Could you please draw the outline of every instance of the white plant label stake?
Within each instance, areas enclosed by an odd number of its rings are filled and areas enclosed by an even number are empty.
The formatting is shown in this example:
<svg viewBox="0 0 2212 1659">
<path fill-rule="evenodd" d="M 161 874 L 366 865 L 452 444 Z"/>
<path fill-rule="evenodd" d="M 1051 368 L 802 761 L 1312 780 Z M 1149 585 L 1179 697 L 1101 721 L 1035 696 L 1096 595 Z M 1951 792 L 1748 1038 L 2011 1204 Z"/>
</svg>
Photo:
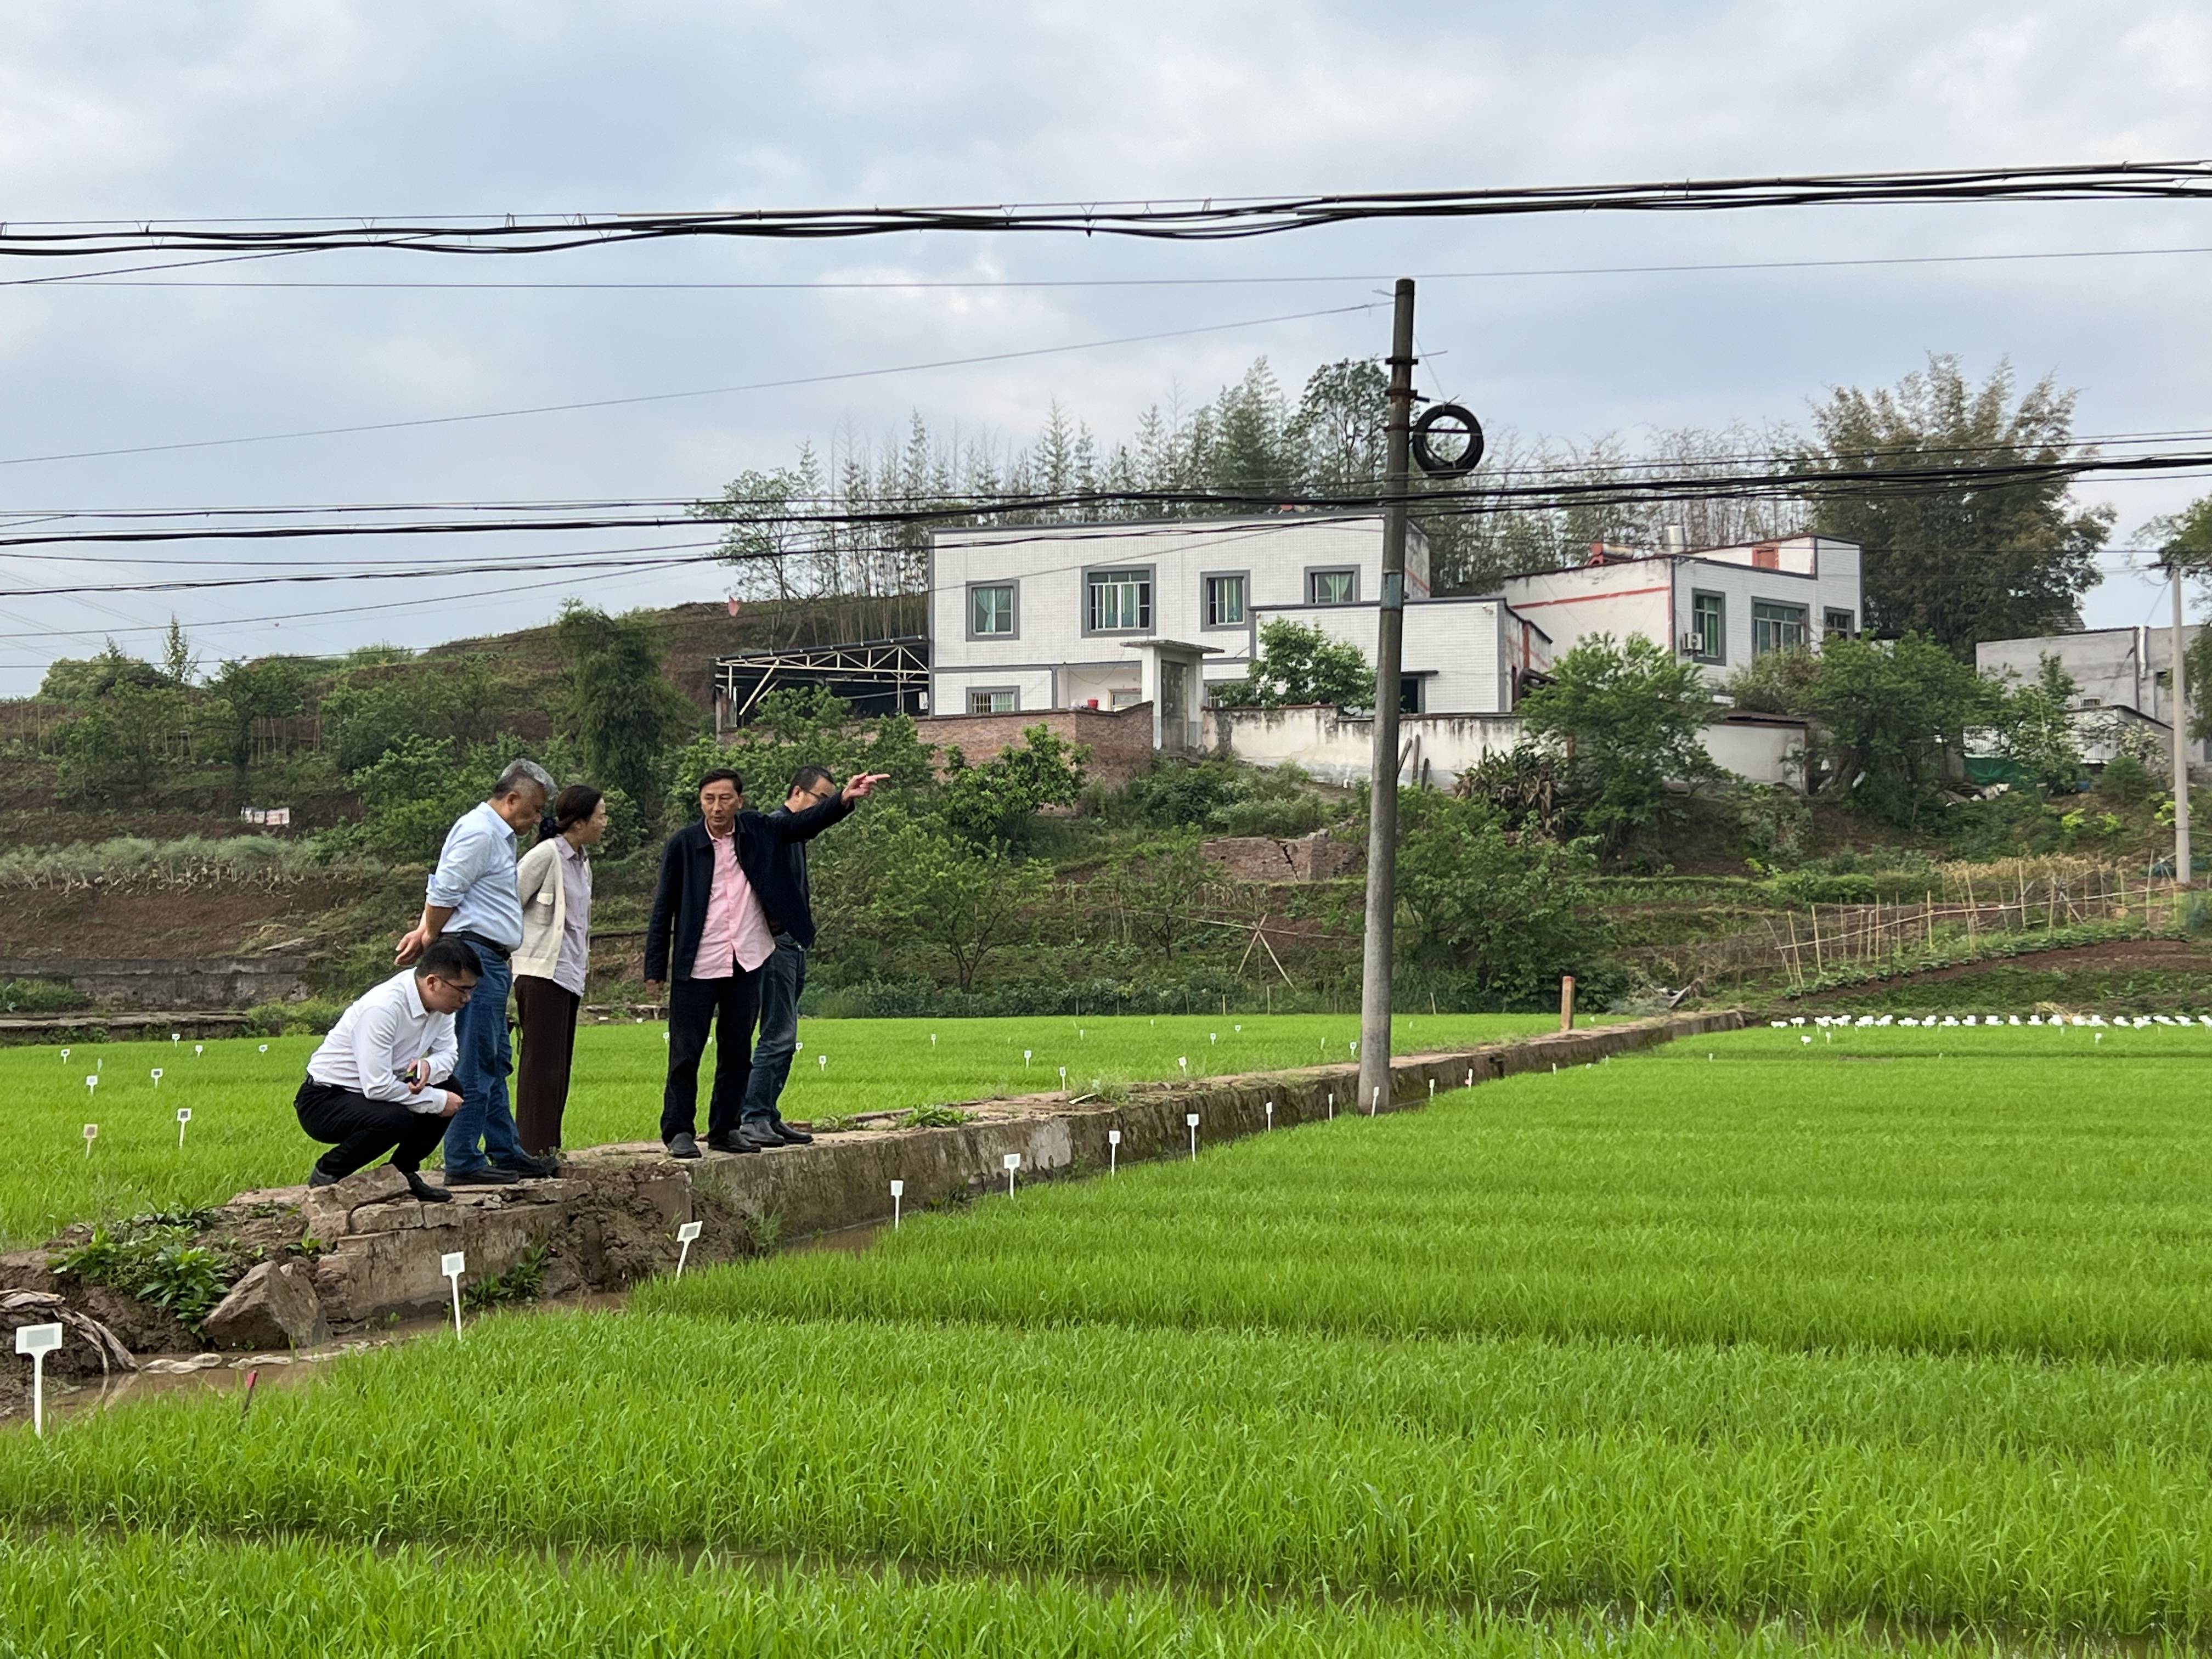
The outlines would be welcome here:
<svg viewBox="0 0 2212 1659">
<path fill-rule="evenodd" d="M 88 1162 L 92 1151 L 93 1144 L 98 1133 L 98 1127 L 96 1123 L 86 1123 L 82 1130 L 85 1149 L 85 1155 Z"/>
<path fill-rule="evenodd" d="M 172 1039 L 173 1045 L 180 1042 L 181 1035 L 179 1032 L 172 1032 Z"/>
<path fill-rule="evenodd" d="M 185 1135 L 185 1127 L 191 1119 L 191 1108 L 181 1107 L 177 1109 L 177 1120 L 179 1126 L 179 1143 L 180 1151 L 184 1148 Z"/>
<path fill-rule="evenodd" d="M 1266 1127 L 1267 1130 L 1272 1130 L 1274 1113 L 1274 1104 L 1272 1100 L 1266 1103 L 1265 1109 L 1266 1115 Z"/>
<path fill-rule="evenodd" d="M 59 1347 L 63 1340 L 63 1327 L 58 1322 L 40 1325 L 18 1327 L 15 1333 L 15 1350 L 19 1356 L 27 1356 L 32 1359 L 33 1372 L 33 1413 L 34 1434 L 43 1437 L 43 1363 L 45 1354 Z"/>
<path fill-rule="evenodd" d="M 1018 1152 L 1010 1152 L 1004 1155 L 1002 1161 L 1006 1176 L 1009 1197 L 1014 1196 L 1016 1172 L 1021 1164 L 1021 1154 Z"/>
<path fill-rule="evenodd" d="M 1200 1115 L 1197 1112 L 1186 1113 L 1186 1122 L 1189 1131 L 1190 1146 L 1190 1157 L 1194 1159 L 1196 1153 Z"/>
<path fill-rule="evenodd" d="M 1025 1069 L 1030 1063 L 1034 1053 L 1031 1049 L 1024 1048 L 1024 1056 Z"/>
<path fill-rule="evenodd" d="M 61 1059 L 65 1064 L 69 1059 L 71 1050 L 65 1046 L 60 1051 Z"/>
<path fill-rule="evenodd" d="M 702 1235 L 702 1224 L 700 1221 L 694 1220 L 679 1224 L 676 1235 L 679 1246 L 679 1258 L 675 1276 L 679 1280 L 683 1274 L 691 1244 Z"/>
<path fill-rule="evenodd" d="M 1064 1092 L 1066 1084 L 1066 1068 L 1063 1065 L 1058 1068 L 1060 1083 Z"/>
<path fill-rule="evenodd" d="M 900 1228 L 902 1217 L 902 1203 L 903 1189 L 903 1180 L 894 1178 L 890 1182 L 890 1189 L 894 1205 L 893 1224 L 895 1231 Z"/>
<path fill-rule="evenodd" d="M 1328 1092 L 1327 1100 L 1327 1119 L 1333 1121 L 1334 1113 L 1334 1094 L 1332 1091 Z"/>
<path fill-rule="evenodd" d="M 456 1251 L 442 1254 L 441 1261 L 441 1271 L 450 1281 L 453 1310 L 457 1340 L 460 1339 L 462 1332 L 461 1314 L 460 1279 L 465 1270 L 465 1252 Z"/>
<path fill-rule="evenodd" d="M 1432 1103 L 1436 1089 L 1436 1083 L 1434 1079 L 1428 1079 L 1428 1097 Z"/>
<path fill-rule="evenodd" d="M 1378 1085 L 1371 1091 L 1370 1105 L 1370 1117 L 1376 1115 L 1379 1111 L 1379 1103 L 1382 1089 Z"/>
<path fill-rule="evenodd" d="M 1121 1139 L 1121 1131 L 1115 1127 L 1108 1131 L 1107 1137 L 1109 1151 L 1109 1176 L 1117 1175 L 1118 1146 Z"/>
<path fill-rule="evenodd" d="M 150 1068 L 149 1074 L 154 1086 L 157 1091 L 163 1073 L 163 1068 L 158 1067 Z"/>
<path fill-rule="evenodd" d="M 817 1070 L 826 1070 L 827 1058 L 826 1054 L 817 1054 Z"/>
<path fill-rule="evenodd" d="M 263 1043 L 258 1046 L 258 1052 L 264 1055 L 268 1051 L 268 1044 Z"/>
<path fill-rule="evenodd" d="M 203 1055 L 204 1051 L 204 1044 L 196 1042 L 195 1047 L 195 1057 Z"/>
<path fill-rule="evenodd" d="M 1187 1056 L 1178 1056 L 1178 1067 L 1187 1075 L 1188 1064 Z"/>
</svg>

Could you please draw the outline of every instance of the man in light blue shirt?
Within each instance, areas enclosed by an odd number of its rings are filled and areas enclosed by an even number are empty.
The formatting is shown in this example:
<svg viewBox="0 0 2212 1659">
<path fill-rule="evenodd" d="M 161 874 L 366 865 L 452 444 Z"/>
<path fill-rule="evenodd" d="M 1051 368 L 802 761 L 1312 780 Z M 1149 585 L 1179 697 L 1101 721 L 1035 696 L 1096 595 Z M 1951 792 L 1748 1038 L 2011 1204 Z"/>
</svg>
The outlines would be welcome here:
<svg viewBox="0 0 2212 1659">
<path fill-rule="evenodd" d="M 447 1187 L 504 1185 L 526 1176 L 550 1175 L 556 1166 L 524 1151 L 509 1106 L 507 1079 L 513 1063 L 507 1018 L 511 953 L 522 942 L 523 930 L 517 883 L 516 833 L 537 825 L 553 787 L 550 775 L 532 761 L 517 759 L 501 775 L 489 799 L 461 817 L 449 832 L 428 884 L 425 907 L 419 924 L 399 941 L 394 962 L 405 967 L 441 936 L 462 940 L 474 951 L 482 969 L 473 995 L 456 1019 L 457 1060 L 450 1080 L 464 1103 L 451 1120 L 443 1143 Z"/>
</svg>

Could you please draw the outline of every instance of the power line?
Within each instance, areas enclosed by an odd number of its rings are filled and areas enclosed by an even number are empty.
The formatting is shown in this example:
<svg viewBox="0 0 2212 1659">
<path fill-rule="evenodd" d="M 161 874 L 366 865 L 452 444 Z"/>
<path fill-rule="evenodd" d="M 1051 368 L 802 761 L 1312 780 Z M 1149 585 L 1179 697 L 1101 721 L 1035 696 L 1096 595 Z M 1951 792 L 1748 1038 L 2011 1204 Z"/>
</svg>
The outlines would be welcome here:
<svg viewBox="0 0 2212 1659">
<path fill-rule="evenodd" d="M 790 377 L 724 386 L 588 400 L 448 416 L 422 417 L 280 432 L 0 459 L 0 466 L 16 466 L 60 461 L 136 455 L 452 425 L 535 416 L 684 400 L 1015 361 L 1065 353 L 1102 349 L 1366 312 L 1382 303 L 1376 301 L 1103 339 L 822 374 Z"/>
<path fill-rule="evenodd" d="M 144 252 L 265 252 L 376 248 L 459 254 L 538 252 L 684 238 L 841 240 L 912 231 L 1060 234 L 1177 240 L 1237 240 L 1356 222 L 1492 217 L 1600 211 L 1674 212 L 1869 204 L 2174 199 L 2212 196 L 2212 164 L 2201 160 L 1721 179 L 1513 188 L 1334 193 L 1019 204 L 775 209 L 480 217 L 435 214 L 395 221 L 366 217 L 304 219 L 34 222 L 0 225 L 0 256 L 68 259 Z"/>
<path fill-rule="evenodd" d="M 865 292 L 1034 290 L 1352 284 L 1393 281 L 1395 273 L 1037 279 L 913 279 L 764 281 L 598 281 L 477 282 L 411 280 L 229 279 L 151 281 L 116 280 L 135 270 L 177 267 L 148 266 L 0 280 L 0 287 L 49 286 L 69 288 L 453 292 Z M 2212 254 L 2212 246 L 2007 252 L 1938 255 L 1873 256 L 1593 266 L 1526 267 L 1413 273 L 1419 282 L 1443 282 L 1618 276 L 1807 270 L 2122 258 Z M 216 260 L 179 262 L 183 266 L 234 263 Z"/>
<path fill-rule="evenodd" d="M 1985 489 L 2082 477 L 2193 476 L 2212 467 L 2212 449 L 2168 454 L 2100 456 L 1966 465 L 1832 467 L 1815 471 L 1746 472 L 1439 489 L 1415 498 L 1415 508 L 1423 517 L 1477 516 L 1580 505 L 1636 506 L 1688 500 L 1770 499 L 1815 501 L 1844 496 L 1911 495 L 1966 487 Z M 750 512 L 728 520 L 762 529 L 806 530 L 976 527 L 976 520 L 1000 520 L 1010 533 L 1021 533 L 1033 516 L 1137 507 L 1206 514 L 1372 514 L 1384 504 L 1381 492 L 1295 495 L 1193 490 L 1100 490 L 913 507 Z M 0 547 L 228 541 L 316 540 L 366 536 L 453 536 L 560 531 L 602 532 L 697 525 L 699 514 L 543 519 L 223 526 L 133 526 L 0 536 Z M 402 572 L 350 572 L 320 568 L 315 571 L 0 592 L 0 597 L 155 591 L 393 577 Z M 1174 517 L 1167 526 L 1102 524 L 1085 533 L 1116 537 L 1163 532 L 1190 520 Z"/>
</svg>

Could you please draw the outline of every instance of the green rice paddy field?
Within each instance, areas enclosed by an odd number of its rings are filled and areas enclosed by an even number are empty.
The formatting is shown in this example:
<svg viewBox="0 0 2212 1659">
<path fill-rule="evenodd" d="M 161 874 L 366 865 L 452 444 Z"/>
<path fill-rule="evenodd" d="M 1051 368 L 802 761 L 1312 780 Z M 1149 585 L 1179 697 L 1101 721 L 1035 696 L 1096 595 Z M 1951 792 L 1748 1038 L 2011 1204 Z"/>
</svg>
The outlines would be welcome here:
<svg viewBox="0 0 2212 1659">
<path fill-rule="evenodd" d="M 301 1182 L 319 1148 L 302 1137 L 290 1104 L 319 1037 L 106 1043 L 0 1048 L 0 1101 L 4 1101 L 10 1154 L 0 1167 L 0 1249 L 40 1243 L 70 1221 L 205 1207 L 248 1189 Z M 1351 1061 L 1358 1022 L 1349 1016 L 1198 1016 L 1095 1018 L 1091 1019 L 809 1020 L 782 1106 L 793 1120 L 1057 1090 L 1062 1066 L 1077 1092 L 1098 1079 L 1124 1082 Z M 563 1139 L 573 1147 L 655 1137 L 665 1063 L 664 1024 L 581 1029 Z M 1471 1046 L 1556 1025 L 1544 1015 L 1401 1016 L 1394 1030 L 1397 1053 Z M 714 1050 L 710 1048 L 702 1086 L 701 1127 Z M 192 1111 L 179 1147 L 177 1109 Z M 82 1131 L 88 1122 L 100 1129 L 88 1155 Z"/>
<path fill-rule="evenodd" d="M 1583 1070 L 1513 1079 L 1380 1120 L 1346 1118 L 918 1218 L 860 1255 L 799 1253 L 654 1283 L 624 1312 L 493 1315 L 467 1332 L 362 1356 L 241 1410 L 234 1395 L 151 1401 L 0 1437 L 0 1653 L 1551 1654 L 2199 1651 L 2212 1646 L 2211 1030 L 1987 1027 L 1750 1030 Z"/>
</svg>

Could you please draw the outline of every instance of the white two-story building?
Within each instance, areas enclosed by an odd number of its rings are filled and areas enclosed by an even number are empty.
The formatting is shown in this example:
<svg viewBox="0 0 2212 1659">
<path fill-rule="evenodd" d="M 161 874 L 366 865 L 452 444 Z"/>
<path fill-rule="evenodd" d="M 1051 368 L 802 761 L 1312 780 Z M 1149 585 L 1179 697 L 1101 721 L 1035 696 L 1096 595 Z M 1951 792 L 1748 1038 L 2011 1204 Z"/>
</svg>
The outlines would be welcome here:
<svg viewBox="0 0 2212 1659">
<path fill-rule="evenodd" d="M 1060 525 L 940 532 L 932 538 L 930 710 L 936 714 L 987 714 L 1153 703 L 1164 746 L 1184 747 L 1194 731 L 1206 684 L 1242 678 L 1255 653 L 1261 622 L 1267 615 L 1363 611 L 1371 620 L 1381 573 L 1382 516 L 1297 515 L 1150 523 Z M 1407 587 L 1413 599 L 1429 594 L 1427 545 L 1417 532 L 1408 537 Z"/>
<path fill-rule="evenodd" d="M 1708 678 L 1717 682 L 1757 655 L 1792 646 L 1816 646 L 1831 633 L 1856 634 L 1863 621 L 1860 548 L 1851 542 L 1808 535 L 1738 546 L 1651 553 L 1624 549 L 1596 548 L 1586 565 L 1510 577 L 1500 587 L 1515 612 L 1533 620 L 1549 635 L 1555 657 L 1586 637 L 1641 635 L 1706 667 Z"/>
</svg>

